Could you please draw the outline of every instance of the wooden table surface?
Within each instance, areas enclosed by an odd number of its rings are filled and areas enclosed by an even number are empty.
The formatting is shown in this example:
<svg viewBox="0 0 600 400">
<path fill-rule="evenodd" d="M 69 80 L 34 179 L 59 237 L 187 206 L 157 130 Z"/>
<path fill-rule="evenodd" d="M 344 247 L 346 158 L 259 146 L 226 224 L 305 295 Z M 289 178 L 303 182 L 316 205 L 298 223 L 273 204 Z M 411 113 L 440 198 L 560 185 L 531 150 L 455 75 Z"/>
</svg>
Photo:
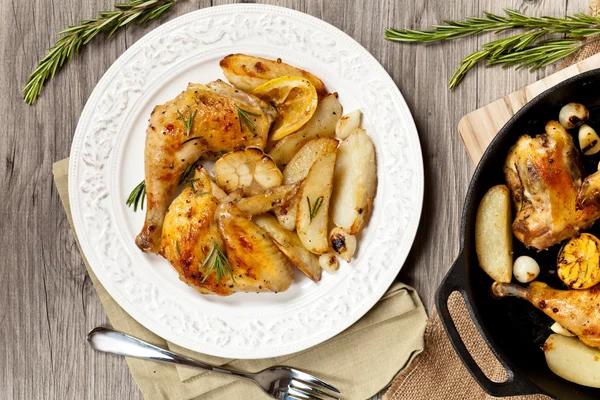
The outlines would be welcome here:
<svg viewBox="0 0 600 400">
<path fill-rule="evenodd" d="M 97 11 L 111 9 L 113 0 L 0 0 L 0 44 L 2 59 L 0 66 L 0 106 L 7 120 L 0 136 L 0 219 L 2 235 L 0 252 L 0 399 L 137 399 L 142 397 L 123 360 L 91 351 L 83 338 L 90 329 L 108 322 L 86 272 L 52 181 L 52 163 L 68 156 L 75 127 L 86 100 L 105 71 L 131 44 L 156 27 L 156 23 L 120 32 L 109 40 L 95 40 L 49 83 L 36 104 L 29 107 L 22 102 L 20 92 L 33 68 L 56 38 L 56 32 L 81 19 L 94 17 Z M 422 28 L 446 19 L 459 19 L 467 15 L 480 15 L 482 11 L 501 12 L 502 8 L 513 8 L 534 15 L 561 15 L 587 11 L 588 0 L 381 0 L 359 1 L 275 0 L 268 3 L 289 7 L 321 18 L 349 34 L 375 56 L 390 74 L 402 92 L 415 118 L 422 146 L 425 169 L 425 199 L 423 217 L 413 249 L 400 275 L 400 279 L 416 288 L 430 311 L 435 290 L 458 253 L 461 209 L 473 168 L 455 127 L 463 115 L 497 98 L 550 73 L 552 68 L 536 72 L 478 68 L 468 75 L 458 89 L 447 91 L 447 80 L 463 57 L 476 50 L 485 38 L 469 38 L 426 47 L 385 42 L 382 31 L 387 26 Z M 200 8 L 231 1 L 180 0 L 166 20 Z"/>
</svg>

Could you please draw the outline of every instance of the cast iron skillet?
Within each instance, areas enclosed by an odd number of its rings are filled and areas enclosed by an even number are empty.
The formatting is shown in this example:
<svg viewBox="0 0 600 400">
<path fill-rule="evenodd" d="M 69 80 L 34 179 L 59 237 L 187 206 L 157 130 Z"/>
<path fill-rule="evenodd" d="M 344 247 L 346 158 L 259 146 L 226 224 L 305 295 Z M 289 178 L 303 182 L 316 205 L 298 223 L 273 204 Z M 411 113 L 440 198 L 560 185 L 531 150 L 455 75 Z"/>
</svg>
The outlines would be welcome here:
<svg viewBox="0 0 600 400">
<path fill-rule="evenodd" d="M 501 397 L 539 393 L 562 399 L 592 400 L 600 398 L 600 390 L 581 386 L 562 379 L 550 371 L 546 364 L 541 347 L 550 333 L 551 319 L 524 300 L 513 298 L 494 299 L 490 291 L 493 281 L 480 269 L 476 255 L 474 239 L 475 217 L 480 200 L 488 189 L 495 185 L 505 183 L 502 169 L 508 150 L 520 136 L 527 133 L 533 136 L 544 132 L 544 126 L 549 119 L 557 120 L 560 107 L 569 102 L 580 102 L 590 109 L 590 125 L 600 132 L 600 68 L 579 75 L 561 83 L 539 95 L 522 108 L 502 129 L 489 146 L 478 165 L 470 184 L 463 209 L 460 254 L 440 286 L 436 296 L 436 303 L 439 314 L 448 335 L 456 351 L 469 371 L 484 390 L 494 396 Z M 498 384 L 488 379 L 477 365 L 461 340 L 448 311 L 447 300 L 453 291 L 459 291 L 464 298 L 471 317 L 488 345 L 507 371 L 508 381 Z M 565 288 L 552 271 L 556 269 L 556 258 L 560 245 L 543 252 L 528 250 L 514 238 L 515 257 L 526 254 L 533 257 L 539 262 L 542 271 L 538 279 L 556 288 Z M 600 153 L 593 157 L 581 156 L 588 174 L 597 171 Z M 600 223 L 596 223 L 590 232 L 600 237 Z M 578 146 L 576 128 L 572 133 Z"/>
</svg>

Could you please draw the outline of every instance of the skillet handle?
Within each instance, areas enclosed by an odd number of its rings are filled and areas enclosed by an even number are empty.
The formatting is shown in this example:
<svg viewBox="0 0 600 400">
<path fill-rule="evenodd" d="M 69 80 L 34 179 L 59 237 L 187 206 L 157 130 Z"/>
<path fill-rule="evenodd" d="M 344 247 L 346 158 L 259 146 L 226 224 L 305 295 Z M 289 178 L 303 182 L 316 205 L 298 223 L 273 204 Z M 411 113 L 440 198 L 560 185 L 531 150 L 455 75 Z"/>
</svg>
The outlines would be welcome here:
<svg viewBox="0 0 600 400">
<path fill-rule="evenodd" d="M 472 357 L 461 338 L 457 329 L 451 317 L 447 303 L 450 296 L 453 292 L 458 291 L 462 294 L 472 319 L 473 317 L 471 308 L 472 299 L 470 293 L 465 287 L 466 282 L 468 282 L 466 269 L 464 252 L 461 253 L 444 279 L 438 289 L 436 296 L 436 305 L 439 315 L 450 341 L 459 357 L 467 369 L 483 390 L 489 394 L 496 397 L 515 396 L 540 393 L 540 390 L 526 378 L 515 374 L 511 368 L 502 362 L 501 362 L 507 373 L 508 379 L 504 382 L 494 382 L 487 378 L 484 373 Z"/>
</svg>

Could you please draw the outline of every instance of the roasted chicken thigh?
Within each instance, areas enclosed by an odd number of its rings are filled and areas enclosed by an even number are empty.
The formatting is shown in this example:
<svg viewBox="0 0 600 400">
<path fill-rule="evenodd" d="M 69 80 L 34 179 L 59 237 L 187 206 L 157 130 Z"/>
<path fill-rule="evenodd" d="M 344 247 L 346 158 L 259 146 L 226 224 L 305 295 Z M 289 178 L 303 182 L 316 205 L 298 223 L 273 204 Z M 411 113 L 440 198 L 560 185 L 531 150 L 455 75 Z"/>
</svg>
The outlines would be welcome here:
<svg viewBox="0 0 600 400">
<path fill-rule="evenodd" d="M 550 121 L 546 126 L 546 133 L 532 137 L 527 135 L 521 136 L 509 152 L 504 167 L 504 173 L 511 192 L 512 199 L 517 212 L 512 227 L 514 235 L 527 246 L 543 250 L 574 236 L 591 226 L 600 217 L 599 196 L 600 175 L 594 174 L 583 180 L 584 172 L 572 138 L 558 122 Z"/>
<path fill-rule="evenodd" d="M 187 186 L 168 208 L 163 225 L 160 254 L 165 257 L 179 274 L 179 278 L 203 294 L 231 295 L 236 292 L 281 292 L 289 288 L 294 277 L 291 263 L 273 242 L 269 236 L 250 219 L 252 215 L 261 214 L 287 202 L 299 190 L 300 184 L 282 186 L 268 190 L 264 193 L 247 198 L 241 198 L 237 193 L 227 196 L 211 179 L 205 169 L 198 169 L 194 177 Z M 217 251 L 228 260 L 229 265 L 222 269 L 210 267 Z"/>
<path fill-rule="evenodd" d="M 186 90 L 172 100 L 162 105 L 156 106 L 152 112 L 146 133 L 145 156 L 145 181 L 147 197 L 146 218 L 141 232 L 136 239 L 136 243 L 142 251 L 157 253 L 160 249 L 160 241 L 165 213 L 179 184 L 183 171 L 204 155 L 226 152 L 251 146 L 265 148 L 270 127 L 276 116 L 276 111 L 266 103 L 251 95 L 236 89 L 223 81 L 218 80 L 207 84 L 189 84 Z M 251 120 L 241 121 L 241 113 Z"/>
</svg>

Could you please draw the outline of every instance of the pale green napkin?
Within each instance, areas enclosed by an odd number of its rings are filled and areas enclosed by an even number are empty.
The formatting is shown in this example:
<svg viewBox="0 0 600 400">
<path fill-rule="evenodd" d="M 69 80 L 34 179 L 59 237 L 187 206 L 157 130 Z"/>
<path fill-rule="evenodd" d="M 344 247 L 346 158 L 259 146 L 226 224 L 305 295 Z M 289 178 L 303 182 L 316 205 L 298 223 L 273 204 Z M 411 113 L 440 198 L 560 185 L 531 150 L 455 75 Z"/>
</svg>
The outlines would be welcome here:
<svg viewBox="0 0 600 400">
<path fill-rule="evenodd" d="M 423 336 L 427 317 L 423 306 L 415 290 L 403 283 L 395 282 L 377 304 L 358 322 L 332 339 L 310 349 L 287 356 L 254 360 L 240 360 L 220 358 L 193 352 L 170 343 L 150 332 L 131 317 L 113 300 L 99 282 L 82 254 L 83 261 L 109 319 L 114 328 L 162 347 L 177 351 L 214 365 L 225 365 L 244 371 L 254 372 L 270 366 L 283 365 L 298 368 L 321 378 L 343 391 L 341 398 L 363 400 L 375 395 L 390 383 L 424 348 Z M 255 384 L 230 377 L 188 368 L 129 358 L 127 360 L 132 375 L 138 384 L 146 399 L 203 399 L 231 399 L 260 400 L 269 398 Z M 68 158 L 53 164 L 54 181 L 72 228 L 68 191 Z"/>
</svg>

